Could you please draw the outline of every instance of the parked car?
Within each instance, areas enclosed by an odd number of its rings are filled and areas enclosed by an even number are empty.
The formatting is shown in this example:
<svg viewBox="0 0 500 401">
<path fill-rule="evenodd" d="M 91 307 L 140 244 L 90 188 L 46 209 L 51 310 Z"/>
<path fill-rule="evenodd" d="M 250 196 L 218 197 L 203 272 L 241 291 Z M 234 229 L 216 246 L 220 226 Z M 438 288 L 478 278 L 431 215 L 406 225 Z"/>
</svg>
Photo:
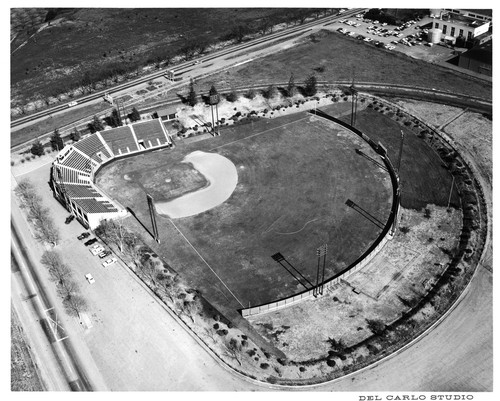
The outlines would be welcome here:
<svg viewBox="0 0 500 401">
<path fill-rule="evenodd" d="M 106 267 L 111 265 L 115 263 L 116 261 L 117 263 L 117 259 L 115 257 L 111 257 L 113 258 L 110 258 L 106 260 L 102 263 L 103 267 Z"/>
<path fill-rule="evenodd" d="M 70 215 L 66 218 L 65 223 L 65 224 L 69 224 L 74 220 L 75 216 L 74 215 Z"/>
<path fill-rule="evenodd" d="M 73 102 L 69 102 L 68 105 L 69 108 L 72 107 L 76 106 L 78 103 L 77 101 L 71 101 Z"/>
<path fill-rule="evenodd" d="M 99 258 L 101 258 L 101 259 L 109 255 L 111 255 L 111 251 L 107 250 L 106 250 L 102 251 L 102 252 L 98 254 Z"/>
<path fill-rule="evenodd" d="M 90 248 L 90 252 L 95 256 L 104 251 L 106 249 L 100 245 L 98 245 L 98 246 Z"/>
<path fill-rule="evenodd" d="M 91 234 L 87 232 L 85 232 L 81 234 L 77 237 L 78 240 L 82 240 L 90 236 Z"/>
<path fill-rule="evenodd" d="M 84 243 L 85 246 L 89 246 L 93 244 L 98 241 L 97 238 L 93 238 L 89 240 Z"/>
<path fill-rule="evenodd" d="M 94 284 L 95 282 L 95 278 L 94 280 L 93 276 L 89 273 L 85 275 L 85 277 L 89 283 L 90 284 Z"/>
</svg>

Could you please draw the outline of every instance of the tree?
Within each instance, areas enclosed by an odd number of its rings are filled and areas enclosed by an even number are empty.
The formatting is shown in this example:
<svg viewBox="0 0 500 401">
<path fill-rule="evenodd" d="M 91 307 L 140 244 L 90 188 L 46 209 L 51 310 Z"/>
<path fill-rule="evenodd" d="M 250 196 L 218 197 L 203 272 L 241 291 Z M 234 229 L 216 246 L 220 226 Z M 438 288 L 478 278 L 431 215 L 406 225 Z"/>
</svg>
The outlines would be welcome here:
<svg viewBox="0 0 500 401">
<path fill-rule="evenodd" d="M 54 150 L 58 151 L 62 150 L 64 146 L 64 142 L 62 139 L 58 129 L 56 128 L 50 138 L 50 141 L 52 150 Z"/>
<path fill-rule="evenodd" d="M 143 242 L 141 236 L 135 233 L 131 232 L 125 231 L 125 234 L 123 238 L 123 244 L 124 244 L 122 252 L 132 260 L 136 267 L 141 268 L 141 261 L 142 251 L 141 246 Z"/>
<path fill-rule="evenodd" d="M 277 96 L 279 92 L 275 86 L 271 84 L 267 89 L 263 91 L 263 94 L 266 99 L 271 99 Z"/>
<path fill-rule="evenodd" d="M 297 91 L 297 90 L 294 79 L 294 75 L 292 72 L 287 86 L 287 93 L 288 97 L 292 97 L 296 95 Z"/>
<path fill-rule="evenodd" d="M 69 296 L 63 300 L 63 304 L 67 312 L 72 316 L 80 317 L 80 313 L 88 309 L 87 301 L 79 294 L 74 294 Z"/>
<path fill-rule="evenodd" d="M 368 327 L 373 333 L 377 335 L 381 335 L 384 331 L 386 327 L 384 323 L 380 320 L 376 319 L 365 319 Z"/>
<path fill-rule="evenodd" d="M 160 279 L 158 276 L 157 279 L 162 282 L 158 290 L 160 294 L 166 296 L 173 304 L 178 294 L 181 290 L 179 284 L 179 280 L 178 276 L 171 273 L 163 273 Z"/>
<path fill-rule="evenodd" d="M 38 156 L 42 156 L 44 153 L 44 148 L 42 144 L 38 139 L 36 142 L 34 142 L 30 150 L 33 155 Z"/>
<path fill-rule="evenodd" d="M 131 112 L 129 116 L 129 117 L 132 122 L 139 121 L 141 118 L 140 114 L 136 108 L 134 107 L 133 107 Z"/>
<path fill-rule="evenodd" d="M 109 118 L 110 125 L 113 127 L 117 127 L 122 125 L 121 117 L 119 111 L 115 108 L 114 108 Z"/>
<path fill-rule="evenodd" d="M 36 239 L 41 241 L 53 245 L 51 246 L 56 246 L 59 240 L 59 232 L 55 226 L 53 220 L 48 217 L 48 208 L 47 210 L 47 214 L 43 220 L 39 220 L 36 229 L 37 227 Z"/>
<path fill-rule="evenodd" d="M 198 100 L 197 99 L 197 95 L 194 88 L 194 83 L 193 79 L 191 79 L 189 88 L 189 92 L 187 97 L 187 101 L 189 105 L 193 107 L 197 104 Z"/>
<path fill-rule="evenodd" d="M 58 285 L 57 290 L 59 296 L 64 299 L 69 298 L 75 296 L 77 296 L 79 292 L 79 288 L 78 284 L 74 281 L 68 278 L 64 280 Z"/>
<path fill-rule="evenodd" d="M 229 339 L 231 340 L 225 342 L 225 347 L 224 354 L 229 357 L 235 359 L 239 364 L 241 367 L 240 354 L 241 348 L 241 344 L 239 344 L 237 339 L 233 338 Z"/>
<path fill-rule="evenodd" d="M 95 115 L 94 116 L 92 122 L 88 124 L 88 127 L 92 133 L 96 132 L 97 131 L 101 131 L 105 128 L 104 127 L 100 119 Z"/>
<path fill-rule="evenodd" d="M 199 314 L 203 309 L 200 299 L 198 296 L 194 296 L 192 300 L 190 301 L 185 301 L 184 304 L 184 309 L 186 313 L 191 319 L 194 324 L 195 322 L 195 316 Z"/>
<path fill-rule="evenodd" d="M 105 239 L 106 241 L 116 245 L 119 249 L 123 253 L 124 241 L 126 234 L 126 230 L 121 221 L 102 219 L 100 224 L 95 230 L 95 234 Z"/>
<path fill-rule="evenodd" d="M 158 275 L 158 262 L 151 258 L 150 258 L 145 261 L 145 262 L 141 264 L 141 271 L 145 278 L 147 278 L 151 283 L 155 288 L 157 284 L 156 282 Z"/>
<path fill-rule="evenodd" d="M 317 92 L 317 80 L 315 76 L 316 75 L 311 75 L 311 76 L 307 78 L 305 82 L 304 93 L 307 96 L 314 96 Z"/>
<path fill-rule="evenodd" d="M 237 92 L 233 89 L 232 88 L 231 92 L 226 95 L 226 99 L 230 102 L 234 102 L 238 100 L 238 96 Z"/>
<path fill-rule="evenodd" d="M 70 139 L 74 141 L 75 142 L 79 141 L 81 137 L 81 135 L 76 126 L 70 134 Z"/>
</svg>

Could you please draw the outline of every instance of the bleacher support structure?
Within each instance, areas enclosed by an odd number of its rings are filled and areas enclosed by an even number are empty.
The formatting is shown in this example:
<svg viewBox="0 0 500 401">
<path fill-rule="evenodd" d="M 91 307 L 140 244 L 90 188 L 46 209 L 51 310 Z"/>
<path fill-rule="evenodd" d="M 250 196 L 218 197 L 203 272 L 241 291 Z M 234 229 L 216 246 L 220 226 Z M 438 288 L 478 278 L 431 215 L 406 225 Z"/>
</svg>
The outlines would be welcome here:
<svg viewBox="0 0 500 401">
<path fill-rule="evenodd" d="M 96 174 L 103 166 L 117 159 L 172 146 L 172 141 L 160 119 L 154 119 L 94 133 L 73 144 L 65 146 L 58 154 L 52 166 L 50 180 L 54 196 L 87 228 L 94 229 L 99 225 L 102 219 L 111 219 L 123 217 L 128 213 L 126 209 L 103 193 L 93 182 Z"/>
</svg>

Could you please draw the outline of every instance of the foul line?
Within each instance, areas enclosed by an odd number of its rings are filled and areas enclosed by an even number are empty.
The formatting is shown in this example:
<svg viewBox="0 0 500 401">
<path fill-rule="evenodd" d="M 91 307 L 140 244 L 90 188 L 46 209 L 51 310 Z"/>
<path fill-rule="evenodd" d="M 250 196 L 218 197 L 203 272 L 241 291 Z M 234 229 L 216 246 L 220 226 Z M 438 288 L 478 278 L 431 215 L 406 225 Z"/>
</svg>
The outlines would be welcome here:
<svg viewBox="0 0 500 401">
<path fill-rule="evenodd" d="M 210 149 L 210 151 L 229 145 L 248 139 L 268 132 L 276 129 L 281 128 L 294 123 L 304 120 L 309 119 L 310 116 L 308 116 L 303 118 L 275 127 L 269 129 L 249 136 L 230 142 Z"/>
<path fill-rule="evenodd" d="M 229 292 L 238 302 L 244 309 L 244 306 L 240 301 L 227 286 L 207 262 L 200 254 L 196 249 L 184 235 L 178 228 L 170 218 L 169 220 L 176 229 L 196 253 L 200 258 L 208 267 L 224 286 Z"/>
</svg>

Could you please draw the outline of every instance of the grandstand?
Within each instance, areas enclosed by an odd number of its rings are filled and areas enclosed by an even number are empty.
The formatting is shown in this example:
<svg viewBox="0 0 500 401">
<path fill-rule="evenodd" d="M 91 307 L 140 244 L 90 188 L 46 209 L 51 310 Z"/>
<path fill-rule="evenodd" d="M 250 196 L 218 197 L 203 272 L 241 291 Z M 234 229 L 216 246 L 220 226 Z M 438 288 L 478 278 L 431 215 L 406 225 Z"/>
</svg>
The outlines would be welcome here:
<svg viewBox="0 0 500 401">
<path fill-rule="evenodd" d="M 106 148 L 105 144 L 101 140 L 97 133 L 89 136 L 75 143 L 73 146 L 84 154 L 96 161 L 98 163 L 102 163 L 104 158 L 106 160 L 112 157 Z"/>
<path fill-rule="evenodd" d="M 92 184 L 95 173 L 105 164 L 117 158 L 173 145 L 160 119 L 157 119 L 130 125 L 106 130 L 90 135 L 71 145 L 67 145 L 61 150 L 53 163 L 51 175 L 51 184 L 54 191 L 54 196 L 84 225 L 92 229 L 98 226 L 102 219 L 110 219 L 125 216 L 127 211 L 110 199 Z"/>
<path fill-rule="evenodd" d="M 133 130 L 137 139 L 139 146 L 143 149 L 149 149 L 156 146 L 165 146 L 169 141 L 167 134 L 163 125 L 159 119 L 156 119 L 137 123 L 132 125 Z"/>
<path fill-rule="evenodd" d="M 91 171 L 91 165 L 90 158 L 86 157 L 81 153 L 75 150 L 73 150 L 64 160 L 62 163 L 63 165 L 74 169 L 78 171 L 82 171 L 89 174 Z"/>
<path fill-rule="evenodd" d="M 100 133 L 101 136 L 110 147 L 115 156 L 119 156 L 136 152 L 140 150 L 132 131 L 130 126 L 124 126 L 102 131 Z"/>
</svg>

